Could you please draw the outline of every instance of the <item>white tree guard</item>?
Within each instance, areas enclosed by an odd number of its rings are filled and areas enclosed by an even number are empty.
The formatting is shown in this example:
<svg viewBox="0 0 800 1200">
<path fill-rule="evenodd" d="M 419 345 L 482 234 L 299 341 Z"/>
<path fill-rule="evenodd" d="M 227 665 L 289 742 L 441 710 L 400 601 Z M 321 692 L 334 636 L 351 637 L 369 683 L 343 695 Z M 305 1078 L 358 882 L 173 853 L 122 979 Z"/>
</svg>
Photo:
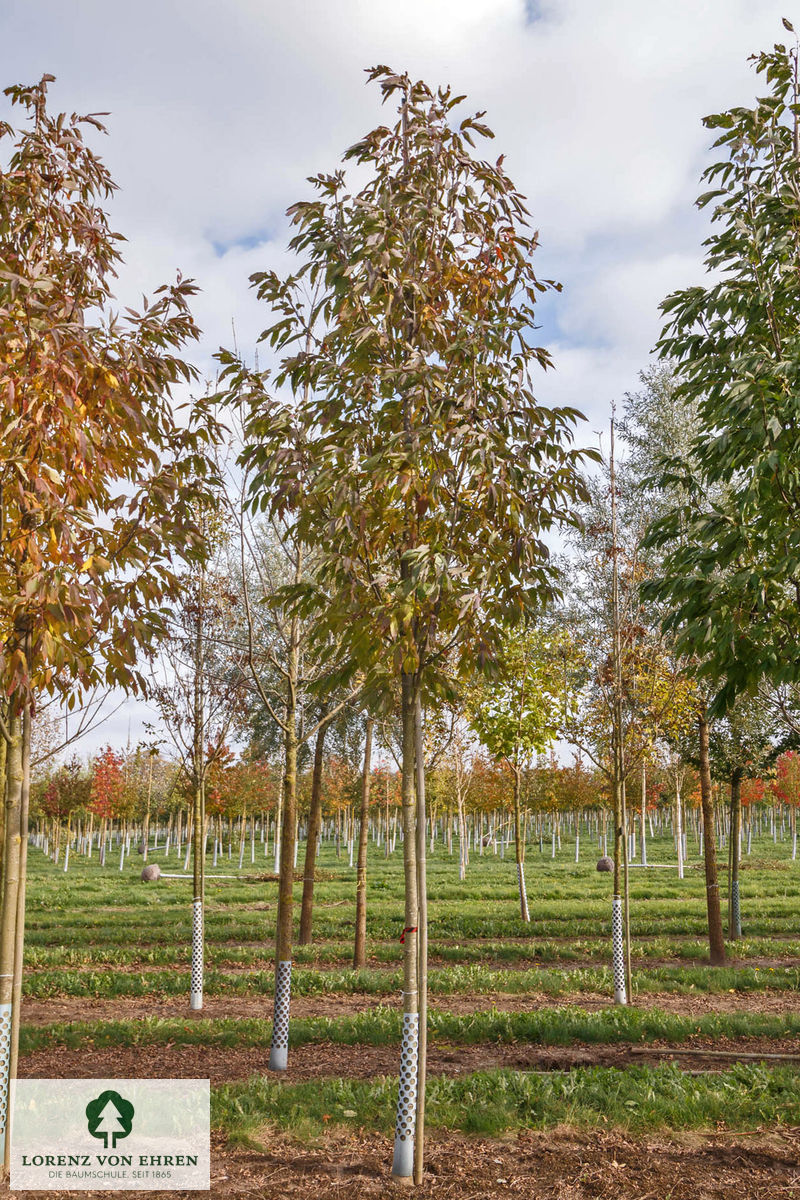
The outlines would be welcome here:
<svg viewBox="0 0 800 1200">
<path fill-rule="evenodd" d="M 418 1076 L 418 1051 L 419 1013 L 403 1013 L 403 1020 L 398 1099 L 392 1175 L 399 1178 L 409 1178 L 413 1176 Z"/>
<path fill-rule="evenodd" d="M 203 904 L 201 899 L 194 899 L 192 906 L 192 946 L 190 1008 L 196 1011 L 201 1010 L 203 1006 L 204 949 L 203 924 Z"/>
<path fill-rule="evenodd" d="M 734 932 L 737 937 L 741 937 L 741 920 L 740 899 L 739 880 L 731 880 L 731 901 L 733 924 Z"/>
<path fill-rule="evenodd" d="M 580 834 L 576 832 L 575 855 L 575 862 L 579 864 L 580 858 Z"/>
<path fill-rule="evenodd" d="M 278 962 L 275 988 L 272 1042 L 268 1069 L 276 1071 L 285 1071 L 288 1065 L 289 1030 L 292 960 Z"/>
<path fill-rule="evenodd" d="M 63 869 L 66 873 L 68 870 L 70 846 L 68 842 L 65 850 L 64 867 Z"/>
<path fill-rule="evenodd" d="M 627 1005 L 624 954 L 622 900 L 620 896 L 614 896 L 612 900 L 612 966 L 614 986 L 614 1003 L 621 1005 Z"/>
<path fill-rule="evenodd" d="M 0 1005 L 0 1162 L 2 1162 L 5 1154 L 5 1146 L 9 1121 L 9 1087 L 10 1065 L 11 1027 L 12 1004 L 8 1003 Z"/>
</svg>

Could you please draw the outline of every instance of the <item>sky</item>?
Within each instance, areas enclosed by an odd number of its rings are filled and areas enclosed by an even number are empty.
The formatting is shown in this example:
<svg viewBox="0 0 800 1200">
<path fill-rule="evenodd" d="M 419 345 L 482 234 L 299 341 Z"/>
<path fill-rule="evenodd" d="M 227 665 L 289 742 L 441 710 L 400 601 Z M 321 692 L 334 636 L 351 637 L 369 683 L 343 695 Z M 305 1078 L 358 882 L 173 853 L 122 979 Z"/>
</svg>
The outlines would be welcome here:
<svg viewBox="0 0 800 1200">
<path fill-rule="evenodd" d="M 204 336 L 192 357 L 204 377 L 213 378 L 215 350 L 234 343 L 249 357 L 269 316 L 249 290 L 248 275 L 260 269 L 288 270 L 286 207 L 311 194 L 307 176 L 336 169 L 344 149 L 385 119 L 377 86 L 365 84 L 365 69 L 380 63 L 468 95 L 464 110 L 481 109 L 496 136 L 486 156 L 505 155 L 504 168 L 526 197 L 540 240 L 537 273 L 564 285 L 542 305 L 539 341 L 550 350 L 556 368 L 539 379 L 539 400 L 574 405 L 588 416 L 578 440 L 594 445 L 614 402 L 635 388 L 660 332 L 659 302 L 672 290 L 701 281 L 706 217 L 693 207 L 713 139 L 701 117 L 752 100 L 764 89 L 747 56 L 785 38 L 781 16 L 800 23 L 790 0 L 291 0 L 142 0 L 133 5 L 96 0 L 4 0 L 0 6 L 2 87 L 53 74 L 51 106 L 65 111 L 106 112 L 109 135 L 97 143 L 120 189 L 111 207 L 112 225 L 128 239 L 117 291 L 120 304 L 132 304 L 180 270 L 202 288 L 193 309 Z M 141 703 L 128 702 L 77 748 L 85 754 L 103 743 L 137 742 L 153 714 Z"/>
</svg>

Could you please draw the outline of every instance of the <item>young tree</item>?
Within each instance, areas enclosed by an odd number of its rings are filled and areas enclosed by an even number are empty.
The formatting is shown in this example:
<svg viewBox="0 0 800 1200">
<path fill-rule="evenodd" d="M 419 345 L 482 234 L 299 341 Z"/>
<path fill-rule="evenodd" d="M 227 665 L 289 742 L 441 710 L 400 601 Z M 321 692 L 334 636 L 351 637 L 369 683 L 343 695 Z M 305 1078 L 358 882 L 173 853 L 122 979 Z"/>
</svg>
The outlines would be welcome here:
<svg viewBox="0 0 800 1200">
<path fill-rule="evenodd" d="M 781 748 L 775 742 L 776 729 L 767 708 L 748 697 L 743 697 L 731 706 L 724 719 L 714 722 L 710 736 L 709 752 L 713 775 L 720 782 L 727 781 L 730 788 L 728 862 L 728 936 L 732 941 L 741 938 L 741 911 L 739 877 L 742 810 L 742 784 L 749 779 L 759 779 L 771 772 Z"/>
<path fill-rule="evenodd" d="M 0 651 L 0 678 L 7 701 L 0 729 L 7 745 L 5 850 L 0 958 L 0 1025 L 11 1034 L 10 1072 L 15 1070 L 21 972 L 32 725 L 39 696 L 60 691 L 71 705 L 96 684 L 142 687 L 136 655 L 148 652 L 165 631 L 166 600 L 177 592 L 173 556 L 203 554 L 190 506 L 189 475 L 201 477 L 204 445 L 214 430 L 206 406 L 198 406 L 187 422 L 175 415 L 170 387 L 193 376 L 179 353 L 198 334 L 187 305 L 195 287 L 187 281 L 159 289 L 155 301 L 120 318 L 109 311 L 120 237 L 110 231 L 103 206 L 115 188 L 105 167 L 83 139 L 86 127 L 103 129 L 96 118 L 49 114 L 46 87 L 53 77 L 45 75 L 37 86 L 8 88 L 12 103 L 22 109 L 27 122 L 19 129 L 0 123 Z M 0 1112 L 6 1113 L 8 1073 L 0 1075 Z"/>
<path fill-rule="evenodd" d="M 70 823 L 73 813 L 88 807 L 91 789 L 91 778 L 77 757 L 73 756 L 70 760 L 58 768 L 50 777 L 45 786 L 39 804 L 41 811 L 54 822 L 54 848 L 57 856 L 59 850 L 62 827 L 64 822 Z"/>
<path fill-rule="evenodd" d="M 712 716 L 708 684 L 703 677 L 708 666 L 705 644 L 697 640 L 690 646 L 675 634 L 673 597 L 662 581 L 670 556 L 691 536 L 683 516 L 691 496 L 685 482 L 696 464 L 695 451 L 703 426 L 697 402 L 683 397 L 673 365 L 663 363 L 641 374 L 644 389 L 627 397 L 624 431 L 632 449 L 632 472 L 641 509 L 649 514 L 650 524 L 642 540 L 649 562 L 648 577 L 640 582 L 640 595 L 655 624 L 660 624 L 665 646 L 684 683 L 663 733 L 668 744 L 683 746 L 699 770 L 710 960 L 715 965 L 724 965 L 725 953 L 716 852 L 714 796 L 708 759 Z M 672 463 L 681 462 L 683 475 L 671 470 L 658 476 L 653 475 L 668 458 Z M 706 500 L 720 502 L 725 496 L 718 480 L 707 492 Z M 696 734 L 693 745 L 687 737 L 685 714 L 690 706 Z M 681 831 L 678 835 L 679 873 L 683 873 Z M 681 802 L 676 790 L 676 816 L 680 822 Z"/>
<path fill-rule="evenodd" d="M 371 765 L 374 719 L 369 716 L 366 721 L 364 756 L 362 772 L 359 818 L 359 833 L 357 859 L 356 904 L 356 921 L 353 962 L 354 970 L 366 966 L 367 866 L 368 828 L 371 775 Z"/>
<path fill-rule="evenodd" d="M 712 222 L 705 262 L 713 281 L 674 293 L 662 305 L 667 320 L 660 351 L 677 363 L 679 400 L 696 409 L 701 426 L 691 444 L 691 459 L 673 458 L 665 476 L 680 487 L 681 501 L 657 523 L 653 539 L 671 547 L 665 557 L 659 594 L 673 609 L 667 621 L 683 653 L 700 655 L 699 670 L 715 694 L 714 711 L 720 713 L 739 692 L 753 689 L 765 678 L 778 685 L 800 681 L 800 660 L 797 655 L 800 615 L 796 580 L 800 549 L 800 475 L 797 468 L 797 392 L 800 364 L 797 330 L 800 312 L 800 97 L 797 48 L 779 44 L 754 58 L 757 74 L 764 76 L 768 91 L 752 108 L 740 107 L 705 118 L 706 127 L 720 132 L 715 144 L 722 156 L 703 175 L 709 189 L 698 198 L 698 207 L 711 209 Z"/>
<path fill-rule="evenodd" d="M 471 723 L 480 740 L 495 760 L 505 763 L 512 774 L 515 847 L 521 917 L 524 922 L 530 921 L 524 869 L 524 840 L 522 834 L 521 792 L 524 774 L 535 754 L 542 753 L 556 737 L 563 710 L 564 698 L 553 641 L 541 630 L 530 627 L 506 635 L 500 653 L 498 676 L 480 688 L 472 704 Z"/>
<path fill-rule="evenodd" d="M 89 812 L 100 820 L 99 850 L 101 866 L 105 861 L 106 837 L 107 822 L 118 816 L 125 786 L 125 780 L 123 769 L 124 758 L 107 745 L 93 762 Z"/>
<path fill-rule="evenodd" d="M 399 107 L 396 122 L 371 131 L 344 156 L 358 168 L 359 191 L 349 191 L 344 170 L 313 179 L 319 197 L 289 209 L 297 231 L 290 247 L 299 258 L 298 272 L 284 281 L 268 272 L 253 277 L 259 294 L 278 314 L 265 336 L 284 356 L 275 384 L 288 383 L 302 404 L 280 404 L 267 393 L 264 380 L 223 355 L 233 391 L 251 404 L 244 460 L 253 472 L 253 502 L 292 518 L 297 539 L 318 555 L 315 576 L 291 591 L 298 612 L 311 613 L 349 653 L 344 675 L 362 671 L 373 686 L 401 696 L 403 845 L 406 894 L 404 942 L 404 1014 L 400 1089 L 393 1175 L 422 1181 L 421 1135 L 415 1148 L 418 1064 L 425 1059 L 424 866 L 417 853 L 416 803 L 422 789 L 421 701 L 448 690 L 444 662 L 449 656 L 463 675 L 491 667 L 497 656 L 498 627 L 520 621 L 553 592 L 555 573 L 541 535 L 560 520 L 571 520 L 582 488 L 577 469 L 581 454 L 570 445 L 576 411 L 544 408 L 534 400 L 530 371 L 550 364 L 547 352 L 530 344 L 536 298 L 554 284 L 537 279 L 530 261 L 537 239 L 527 231 L 525 204 L 501 165 L 472 157 L 473 138 L 492 136 L 478 116 L 456 121 L 454 111 L 463 98 L 379 66 L 368 74 Z"/>
<path fill-rule="evenodd" d="M 675 292 L 661 305 L 668 321 L 659 344 L 662 354 L 676 363 L 679 398 L 699 421 L 688 455 L 673 455 L 661 479 L 675 494 L 675 505 L 656 521 L 650 542 L 665 549 L 659 578 L 647 590 L 670 608 L 664 626 L 674 634 L 677 651 L 693 659 L 709 690 L 711 714 L 721 715 L 742 691 L 754 691 L 765 678 L 777 686 L 800 680 L 796 647 L 800 625 L 795 566 L 800 558 L 800 492 L 796 446 L 796 394 L 799 365 L 796 331 L 800 312 L 800 241 L 800 97 L 797 48 L 781 44 L 755 57 L 756 71 L 765 77 L 769 92 L 753 108 L 739 107 L 705 118 L 706 127 L 720 131 L 715 144 L 723 156 L 703 173 L 709 188 L 697 200 L 699 208 L 711 207 L 712 228 L 705 261 L 714 281 Z M 708 763 L 701 763 L 709 915 L 716 929 L 711 960 L 724 961 L 716 866 L 713 860 L 713 810 Z M 708 714 L 703 710 L 697 720 L 702 757 L 709 743 Z"/>
<path fill-rule="evenodd" d="M 218 569 L 213 571 L 205 561 L 181 573 L 182 593 L 171 613 L 158 670 L 153 672 L 149 687 L 162 721 L 177 753 L 189 783 L 192 800 L 192 922 L 190 1008 L 196 1011 L 202 1010 L 204 975 L 204 897 L 206 830 L 205 798 L 208 773 L 224 749 L 243 701 L 244 664 L 241 657 L 231 652 L 226 640 L 235 601 Z M 203 530 L 207 554 L 220 535 L 212 514 L 207 511 L 198 513 L 198 522 Z"/>
<path fill-rule="evenodd" d="M 283 777 L 276 820 L 276 870 L 279 874 L 274 1009 L 270 1070 L 287 1070 L 288 1058 L 293 936 L 293 890 L 298 817 L 297 808 L 298 760 L 308 743 L 315 740 L 316 769 L 313 779 L 301 918 L 301 939 L 310 941 L 315 858 L 321 808 L 321 775 L 326 727 L 340 714 L 354 693 L 340 686 L 335 670 L 338 642 L 324 633 L 320 636 L 315 621 L 304 619 L 295 606 L 286 603 L 286 589 L 299 588 L 315 575 L 317 554 L 313 545 L 306 545 L 281 511 L 275 511 L 271 525 L 253 526 L 243 505 L 237 514 L 240 543 L 240 580 L 243 616 L 240 645 L 254 701 L 270 719 L 283 749 Z M 282 423 L 281 438 L 288 436 L 290 448 L 296 448 L 300 429 Z M 307 712 L 316 710 L 317 721 L 306 721 Z"/>
</svg>

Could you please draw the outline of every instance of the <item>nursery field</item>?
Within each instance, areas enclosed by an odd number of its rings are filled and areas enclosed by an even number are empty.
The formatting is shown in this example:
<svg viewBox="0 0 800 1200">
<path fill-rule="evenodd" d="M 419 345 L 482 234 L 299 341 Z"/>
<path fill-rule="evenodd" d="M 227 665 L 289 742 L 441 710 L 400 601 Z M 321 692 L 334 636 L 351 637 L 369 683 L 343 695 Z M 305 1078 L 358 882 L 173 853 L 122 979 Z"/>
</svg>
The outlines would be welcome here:
<svg viewBox="0 0 800 1200">
<path fill-rule="evenodd" d="M 755 839 L 741 871 L 743 940 L 728 943 L 729 967 L 706 966 L 704 880 L 695 848 L 682 881 L 671 868 L 671 840 L 650 842 L 650 867 L 630 871 L 633 997 L 627 1009 L 610 1002 L 610 877 L 595 872 L 597 848 L 585 845 L 576 865 L 574 840 L 565 838 L 555 858 L 535 844 L 526 851 L 531 924 L 520 921 L 513 855 L 473 854 L 465 882 L 458 881 L 458 856 L 437 845 L 430 859 L 430 1027 L 426 1196 L 673 1197 L 800 1195 L 800 862 L 792 862 L 790 840 Z M 286 1079 L 268 1074 L 276 884 L 259 846 L 256 863 L 238 871 L 237 854 L 209 867 L 206 889 L 206 1003 L 201 1014 L 189 1011 L 190 879 L 140 882 L 141 858 L 99 866 L 75 855 L 67 872 L 31 847 L 20 1075 L 209 1077 L 212 1081 L 212 1195 L 376 1197 L 387 1192 L 399 1058 L 403 891 L 401 856 L 370 845 L 368 888 L 368 967 L 352 971 L 355 869 L 326 842 L 319 856 L 313 945 L 295 947 L 290 1061 Z M 157 850 L 150 860 L 179 875 L 183 864 Z"/>
</svg>

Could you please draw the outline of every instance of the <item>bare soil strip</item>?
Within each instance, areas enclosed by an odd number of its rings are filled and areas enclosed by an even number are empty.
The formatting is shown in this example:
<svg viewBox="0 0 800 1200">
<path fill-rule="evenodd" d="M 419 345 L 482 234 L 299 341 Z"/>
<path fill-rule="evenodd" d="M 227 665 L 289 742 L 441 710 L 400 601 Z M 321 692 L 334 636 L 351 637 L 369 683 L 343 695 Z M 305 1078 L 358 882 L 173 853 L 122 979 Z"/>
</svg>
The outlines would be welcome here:
<svg viewBox="0 0 800 1200">
<path fill-rule="evenodd" d="M 636 1139 L 617 1132 L 584 1131 L 562 1128 L 545 1132 L 527 1131 L 504 1140 L 469 1138 L 453 1133 L 435 1133 L 426 1140 L 426 1175 L 423 1187 L 413 1194 L 423 1200 L 650 1200 L 782 1200 L 800 1195 L 800 1140 L 796 1130 L 749 1135 L 653 1135 Z M 407 1194 L 390 1187 L 391 1142 L 387 1137 L 334 1131 L 311 1147 L 296 1144 L 285 1136 L 262 1131 L 263 1149 L 231 1149 L 218 1142 L 212 1151 L 212 1182 L 210 1200 L 233 1196 L 264 1200 L 367 1200 Z M 28 1200 L 55 1200 L 75 1193 L 27 1192 Z M 155 1200 L 172 1200 L 181 1193 L 148 1193 Z M 109 1193 L 83 1192 L 84 1198 L 96 1200 Z"/>
<path fill-rule="evenodd" d="M 637 1047 L 634 1055 L 628 1045 L 575 1045 L 568 1047 L 539 1046 L 526 1043 L 465 1045 L 435 1041 L 429 1042 L 428 1073 L 452 1076 L 502 1068 L 523 1071 L 559 1071 L 598 1066 L 624 1069 L 630 1066 L 678 1061 L 683 1070 L 721 1071 L 729 1068 L 739 1051 L 749 1055 L 785 1053 L 797 1055 L 800 1045 L 797 1039 L 717 1039 L 698 1038 L 673 1046 L 663 1043 Z M 228 1047 L 178 1044 L 133 1047 L 95 1048 L 89 1039 L 81 1048 L 36 1051 L 20 1057 L 19 1075 L 36 1078 L 123 1078 L 150 1077 L 175 1078 L 209 1078 L 213 1086 L 257 1074 L 268 1075 L 269 1046 Z M 291 1048 L 287 1073 L 270 1077 L 292 1083 L 318 1078 L 367 1078 L 398 1074 L 399 1046 L 321 1042 Z M 692 1057 L 691 1050 L 724 1050 L 730 1057 L 710 1058 L 700 1053 Z"/>
</svg>

